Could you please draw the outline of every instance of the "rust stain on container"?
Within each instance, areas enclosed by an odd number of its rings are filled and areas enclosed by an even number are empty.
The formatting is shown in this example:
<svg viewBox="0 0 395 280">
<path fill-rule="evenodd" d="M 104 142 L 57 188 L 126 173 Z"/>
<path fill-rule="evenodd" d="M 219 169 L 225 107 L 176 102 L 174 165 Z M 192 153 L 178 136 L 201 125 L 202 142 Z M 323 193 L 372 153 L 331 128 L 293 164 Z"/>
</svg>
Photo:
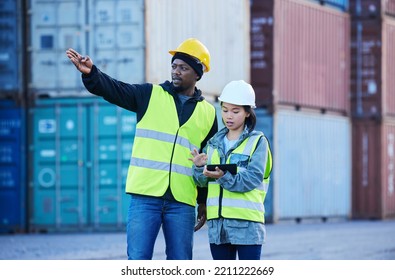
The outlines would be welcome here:
<svg viewBox="0 0 395 280">
<path fill-rule="evenodd" d="M 352 152 L 353 158 L 352 177 L 353 183 L 352 190 L 352 214 L 353 218 L 383 219 L 395 216 L 395 193 L 394 189 L 395 179 L 395 157 L 394 153 L 395 143 L 395 120 L 387 120 L 381 123 L 369 120 L 353 120 L 352 127 Z"/>
</svg>

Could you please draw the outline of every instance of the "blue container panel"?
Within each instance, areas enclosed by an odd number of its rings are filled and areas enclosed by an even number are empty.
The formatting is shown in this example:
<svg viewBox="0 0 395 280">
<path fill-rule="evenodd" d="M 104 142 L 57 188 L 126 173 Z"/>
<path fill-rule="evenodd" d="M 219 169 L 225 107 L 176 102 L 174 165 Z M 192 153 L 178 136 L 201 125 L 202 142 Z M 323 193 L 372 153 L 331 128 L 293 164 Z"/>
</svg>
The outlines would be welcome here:
<svg viewBox="0 0 395 280">
<path fill-rule="evenodd" d="M 349 1 L 347 0 L 308 0 L 311 1 L 315 2 L 325 5 L 323 6 L 328 6 L 342 11 L 347 12 L 349 8 Z"/>
<path fill-rule="evenodd" d="M 31 220 L 31 230 L 46 230 L 76 228 L 85 227 L 88 221 L 87 216 L 88 182 L 87 175 L 89 163 L 87 161 L 86 137 L 87 129 L 86 108 L 74 99 L 74 103 L 64 102 L 60 100 L 42 100 L 44 106 L 38 106 L 32 110 L 33 120 L 33 161 L 33 210 Z"/>
<path fill-rule="evenodd" d="M 96 103 L 91 109 L 92 116 L 91 119 L 92 132 L 91 137 L 92 148 L 91 150 L 92 160 L 95 164 L 91 179 L 93 183 L 91 198 L 93 202 L 91 211 L 93 220 L 96 227 L 121 227 L 126 224 L 127 214 L 129 203 L 129 196 L 125 192 L 125 186 L 127 173 L 130 161 L 133 141 L 135 133 L 136 118 L 134 113 L 125 110 L 108 103 Z"/>
<path fill-rule="evenodd" d="M 25 115 L 23 109 L 15 107 L 14 103 L 10 101 L 0 101 L 0 232 L 19 231 L 24 231 L 26 226 L 26 214 L 25 216 L 26 206 L 25 200 L 26 194 L 25 173 L 26 169 L 25 165 L 26 161 L 24 150 L 25 141 L 24 122 Z"/>
<path fill-rule="evenodd" d="M 34 214 L 35 220 L 31 227 L 31 231 L 37 231 L 62 229 L 83 228 L 86 224 L 86 211 L 87 213 L 86 205 L 80 203 L 84 199 L 84 195 L 72 189 L 63 189 L 58 192 L 53 191 L 53 189 L 43 189 L 39 191 L 36 191 Z"/>
<path fill-rule="evenodd" d="M 19 1 L 11 0 L 1 1 L 0 8 L 0 80 L 0 93 L 3 91 L 19 91 L 20 84 L 19 79 L 21 78 L 19 75 L 19 66 L 21 62 L 19 57 L 20 45 L 18 38 L 19 38 L 18 15 L 22 11 L 16 6 Z"/>
<path fill-rule="evenodd" d="M 57 231 L 90 229 L 123 230 L 126 223 L 129 203 L 129 197 L 125 192 L 125 187 L 127 172 L 129 165 L 135 131 L 136 119 L 135 114 L 108 103 L 98 98 L 76 98 L 74 99 L 59 99 L 37 100 L 37 106 L 33 111 L 34 120 L 33 124 L 34 128 L 33 147 L 34 161 L 34 209 L 31 221 L 31 230 L 53 230 Z"/>
<path fill-rule="evenodd" d="M 126 223 L 129 203 L 127 200 L 123 199 L 123 197 L 130 197 L 125 194 L 123 187 L 119 194 L 112 189 L 106 189 L 100 190 L 100 194 L 97 198 L 97 205 L 95 209 L 95 226 L 98 227 L 109 226 L 114 227 L 114 229 L 124 227 Z"/>
</svg>

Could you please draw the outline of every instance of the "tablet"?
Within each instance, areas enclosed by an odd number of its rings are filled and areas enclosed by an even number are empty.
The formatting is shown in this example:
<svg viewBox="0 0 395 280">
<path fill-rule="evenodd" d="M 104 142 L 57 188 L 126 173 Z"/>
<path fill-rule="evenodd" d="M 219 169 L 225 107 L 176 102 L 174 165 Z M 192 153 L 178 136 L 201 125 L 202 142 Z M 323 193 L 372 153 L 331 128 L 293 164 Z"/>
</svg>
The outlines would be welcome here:
<svg viewBox="0 0 395 280">
<path fill-rule="evenodd" d="M 215 168 L 216 166 L 223 171 L 227 171 L 234 175 L 237 173 L 237 164 L 211 164 L 207 165 L 207 170 L 211 171 L 215 171 Z"/>
</svg>

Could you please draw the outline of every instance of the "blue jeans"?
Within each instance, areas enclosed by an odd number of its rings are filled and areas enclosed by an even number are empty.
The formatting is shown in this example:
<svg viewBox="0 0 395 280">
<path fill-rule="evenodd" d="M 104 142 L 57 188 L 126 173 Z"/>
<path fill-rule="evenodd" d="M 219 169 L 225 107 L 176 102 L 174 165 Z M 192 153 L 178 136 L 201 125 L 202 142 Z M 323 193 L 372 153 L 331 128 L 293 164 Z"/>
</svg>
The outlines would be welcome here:
<svg viewBox="0 0 395 280">
<path fill-rule="evenodd" d="M 136 195 L 131 195 L 131 199 L 128 213 L 127 232 L 127 252 L 129 260 L 147 260 L 152 259 L 154 246 L 157 237 L 161 226 L 163 230 L 166 246 L 166 259 L 171 260 L 192 260 L 192 255 L 193 237 L 195 222 L 195 207 L 186 204 L 171 200 L 155 197 Z"/>
<path fill-rule="evenodd" d="M 243 245 L 221 244 L 217 245 L 210 243 L 210 248 L 212 256 L 214 260 L 236 260 L 236 252 L 239 260 L 260 260 L 262 245 Z"/>
</svg>

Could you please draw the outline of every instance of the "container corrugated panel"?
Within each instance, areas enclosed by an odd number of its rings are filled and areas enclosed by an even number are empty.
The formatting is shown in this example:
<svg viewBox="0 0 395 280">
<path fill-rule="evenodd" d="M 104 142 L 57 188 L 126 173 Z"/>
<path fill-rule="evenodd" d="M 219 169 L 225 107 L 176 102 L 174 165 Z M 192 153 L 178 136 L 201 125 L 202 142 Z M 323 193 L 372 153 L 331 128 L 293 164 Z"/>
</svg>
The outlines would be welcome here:
<svg viewBox="0 0 395 280">
<path fill-rule="evenodd" d="M 382 124 L 375 121 L 357 120 L 353 120 L 352 126 L 353 134 L 353 188 L 353 201 L 352 214 L 353 218 L 374 219 L 381 219 L 395 216 L 395 171 L 394 167 L 395 163 L 395 122 L 386 120 Z"/>
<path fill-rule="evenodd" d="M 0 78 L 0 96 L 11 94 L 16 94 L 22 90 L 22 75 L 20 75 L 20 70 L 22 61 L 21 50 L 21 34 L 20 23 L 22 11 L 20 7 L 20 0 L 6 0 L 0 2 Z"/>
<path fill-rule="evenodd" d="M 121 0 L 117 1 L 99 0 L 88 0 L 88 12 L 90 20 L 90 24 L 89 41 L 87 42 L 89 46 L 88 52 L 99 69 L 112 77 L 125 82 L 134 83 L 143 83 L 145 80 L 145 49 L 144 26 L 144 0 Z"/>
<path fill-rule="evenodd" d="M 374 121 L 366 121 L 353 119 L 352 124 L 352 172 L 353 176 L 352 183 L 352 218 L 377 218 L 381 217 L 381 192 L 380 159 L 381 155 L 380 150 L 380 143 L 381 139 L 380 126 Z"/>
<path fill-rule="evenodd" d="M 383 93 L 383 115 L 393 117 L 395 117 L 395 58 L 395 20 L 392 18 L 383 18 L 383 34 L 382 69 L 382 73 L 383 77 L 382 81 L 383 85 L 382 87 Z"/>
<path fill-rule="evenodd" d="M 384 122 L 383 127 L 382 158 L 382 166 L 381 173 L 383 177 L 382 181 L 383 185 L 382 193 L 383 201 L 382 209 L 383 213 L 382 215 L 384 218 L 395 217 L 395 122 L 393 118 L 391 121 Z"/>
<path fill-rule="evenodd" d="M 207 0 L 196 1 L 168 0 L 161 1 L 147 0 L 145 4 L 146 32 L 146 49 L 147 81 L 154 83 L 161 83 L 165 80 L 171 80 L 171 56 L 168 51 L 174 49 L 187 38 L 195 37 L 205 44 L 211 54 L 210 71 L 204 75 L 197 85 L 205 95 L 214 95 L 219 96 L 223 88 L 230 80 L 243 79 L 249 83 L 250 77 L 250 4 L 248 0 L 219 0 L 215 1 Z M 184 13 L 180 16 L 179 11 Z"/>
<path fill-rule="evenodd" d="M 351 79 L 350 83 L 351 95 L 351 115 L 356 118 L 362 118 L 366 119 L 373 118 L 377 118 L 381 116 L 383 112 L 382 91 L 382 40 L 381 36 L 382 30 L 382 25 L 380 21 L 374 20 L 356 19 L 352 21 L 351 30 Z M 389 52 L 388 57 L 392 56 Z M 390 65 L 388 69 L 392 69 Z M 390 91 L 393 89 L 387 89 Z"/>
<path fill-rule="evenodd" d="M 30 71 L 29 88 L 30 92 L 35 95 L 42 95 L 57 96 L 62 94 L 69 95 L 74 95 L 79 94 L 84 91 L 80 73 L 76 70 L 74 65 L 70 62 L 65 54 L 66 50 L 71 47 L 85 54 L 86 50 L 86 25 L 85 21 L 86 13 L 86 9 L 85 0 L 57 1 L 49 1 L 33 0 L 30 4 L 30 9 L 31 15 L 29 24 L 30 28 L 30 59 L 31 67 Z"/>
<path fill-rule="evenodd" d="M 144 78 L 144 45 L 143 41 L 144 27 L 144 14 L 142 0 L 101 1 L 81 0 L 59 1 L 49 1 L 33 0 L 30 7 L 31 15 L 30 44 L 31 76 L 29 82 L 29 90 L 34 96 L 47 95 L 51 97 L 74 96 L 89 96 L 82 84 L 80 72 L 75 69 L 74 65 L 70 62 L 65 53 L 68 48 L 74 48 L 83 55 L 89 55 L 95 64 L 104 72 L 126 82 L 142 82 Z"/>
<path fill-rule="evenodd" d="M 92 184 L 91 199 L 92 203 L 91 210 L 92 215 L 91 219 L 95 228 L 102 228 L 123 229 L 126 223 L 129 204 L 129 195 L 125 194 L 125 187 L 127 174 L 130 161 L 136 122 L 135 114 L 110 104 L 95 103 L 90 109 L 90 121 L 92 134 L 90 140 L 90 152 L 93 166 L 91 180 Z"/>
<path fill-rule="evenodd" d="M 382 0 L 349 0 L 349 11 L 350 15 L 354 18 L 365 19 L 376 19 L 380 18 L 382 11 L 382 5 L 381 1 L 384 1 Z M 394 0 L 389 0 L 392 1 Z"/>
<path fill-rule="evenodd" d="M 89 191 L 88 170 L 87 166 L 89 166 L 87 145 L 90 145 L 86 134 L 88 130 L 86 106 L 77 101 L 72 99 L 64 101 L 54 99 L 41 101 L 31 110 L 30 117 L 33 121 L 31 128 L 33 134 L 30 146 L 32 157 L 31 165 L 33 169 L 31 187 L 31 215 L 29 220 L 30 231 L 41 231 L 71 229 L 82 229 L 88 225 L 88 195 Z"/>
<path fill-rule="evenodd" d="M 273 40 L 274 32 L 273 34 L 274 22 L 273 17 L 274 5 L 274 1 L 265 1 L 255 0 L 251 2 L 251 24 L 250 28 L 251 48 L 251 54 L 250 58 L 251 62 L 251 84 L 255 90 L 256 98 L 257 107 L 272 104 L 273 100 L 273 78 Z"/>
<path fill-rule="evenodd" d="M 349 118 L 343 116 L 300 111 L 292 111 L 288 109 L 278 109 L 274 115 L 274 140 L 275 150 L 273 162 L 274 178 L 274 213 L 275 221 L 289 219 L 328 218 L 335 217 L 348 218 L 351 214 L 351 126 Z"/>
<path fill-rule="evenodd" d="M 383 2 L 383 8 L 385 15 L 394 16 L 395 16 L 395 0 L 382 0 Z"/>
<path fill-rule="evenodd" d="M 89 229 L 99 230 L 104 229 L 115 230 L 126 223 L 125 201 L 127 197 L 122 186 L 130 157 L 132 140 L 134 136 L 134 113 L 126 111 L 120 113 L 117 107 L 97 98 L 76 98 L 74 99 L 58 99 L 36 100 L 35 106 L 30 113 L 33 120 L 32 127 L 32 139 L 31 148 L 33 156 L 32 165 L 34 169 L 31 176 L 32 194 L 31 198 L 32 210 L 30 221 L 30 231 L 75 231 Z"/>
<path fill-rule="evenodd" d="M 347 12 L 348 10 L 349 1 L 347 0 L 310 0 L 308 1 L 312 1 L 324 6 L 337 9 L 341 11 Z"/>
<path fill-rule="evenodd" d="M 22 232 L 26 230 L 26 194 L 27 190 L 26 185 L 26 169 L 25 140 L 26 136 L 25 131 L 25 112 L 23 108 L 17 107 L 13 101 L 4 100 L 0 100 L 0 232 Z"/>
<path fill-rule="evenodd" d="M 349 64 L 350 18 L 346 13 L 322 7 L 305 1 L 289 0 L 275 1 L 275 25 L 274 30 L 275 34 L 274 83 L 274 102 L 279 104 L 292 105 L 303 107 L 316 108 L 321 110 L 341 112 L 345 114 L 349 114 Z"/>
</svg>

